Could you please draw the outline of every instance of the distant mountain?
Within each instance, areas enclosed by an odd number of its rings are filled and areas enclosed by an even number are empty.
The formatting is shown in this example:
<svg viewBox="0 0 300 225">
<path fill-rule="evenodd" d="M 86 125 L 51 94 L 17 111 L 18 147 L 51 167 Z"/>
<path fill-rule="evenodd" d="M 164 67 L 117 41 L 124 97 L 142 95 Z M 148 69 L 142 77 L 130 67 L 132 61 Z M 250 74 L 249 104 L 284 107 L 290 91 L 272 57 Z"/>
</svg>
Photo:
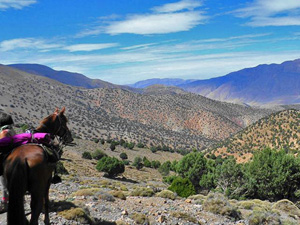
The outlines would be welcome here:
<svg viewBox="0 0 300 225">
<path fill-rule="evenodd" d="M 175 79 L 165 78 L 163 79 L 155 78 L 153 79 L 149 79 L 137 82 L 138 83 L 127 85 L 134 88 L 145 88 L 150 86 L 159 84 L 160 85 L 171 86 L 175 86 L 184 85 L 194 81 L 196 81 L 191 79 L 192 80 Z"/>
<path fill-rule="evenodd" d="M 187 91 L 195 93 L 217 100 L 223 101 L 238 102 L 250 104 L 291 104 L 300 103 L 300 59 L 292 61 L 288 61 L 281 64 L 262 65 L 252 68 L 245 69 L 231 73 L 225 76 L 204 80 L 195 81 L 187 84 L 180 85 L 178 86 Z"/>
<path fill-rule="evenodd" d="M 158 84 L 168 86 L 176 86 L 186 91 L 199 94 L 206 97 L 216 100 L 242 104 L 257 105 L 262 105 L 267 104 L 276 105 L 295 104 L 300 103 L 300 59 L 292 61 L 287 61 L 280 64 L 260 65 L 253 68 L 248 68 L 238 71 L 230 73 L 224 76 L 214 78 L 205 80 L 193 80 L 171 79 L 151 79 L 138 82 L 129 86 L 139 88 L 144 88 Z"/>
<path fill-rule="evenodd" d="M 7 65 L 9 66 L 23 71 L 28 73 L 46 77 L 56 80 L 62 83 L 70 85 L 79 87 L 92 88 L 116 88 L 120 86 L 116 85 L 97 79 L 91 79 L 82 74 L 78 73 L 74 73 L 66 71 L 58 71 L 54 70 L 51 68 L 43 65 L 37 64 L 10 64 L 12 65 Z"/>
<path fill-rule="evenodd" d="M 148 145 L 165 145 L 179 149 L 190 149 L 194 147 L 200 149 L 207 147 L 236 133 L 246 126 L 271 113 L 272 111 L 216 101 L 192 93 L 188 93 L 175 87 L 152 86 L 140 93 L 118 88 L 102 88 L 88 89 L 66 85 L 52 79 L 27 73 L 11 67 L 0 65 L 0 94 L 1 98 L 0 109 L 12 114 L 16 124 L 36 124 L 40 119 L 53 111 L 55 107 L 66 106 L 72 132 L 83 139 L 101 138 L 108 139 L 118 139 L 122 138 L 127 141 L 142 142 Z"/>
<path fill-rule="evenodd" d="M 263 148 L 268 147 L 278 149 L 282 148 L 291 151 L 298 151 L 300 146 L 300 135 L 299 131 L 300 121 L 300 111 L 293 109 L 289 109 L 287 110 L 281 111 L 270 115 L 259 120 L 233 136 L 218 144 L 214 146 L 210 149 L 215 155 L 232 155 L 236 157 L 240 162 L 247 161 L 252 157 L 253 153 L 258 150 L 262 150 Z"/>
</svg>

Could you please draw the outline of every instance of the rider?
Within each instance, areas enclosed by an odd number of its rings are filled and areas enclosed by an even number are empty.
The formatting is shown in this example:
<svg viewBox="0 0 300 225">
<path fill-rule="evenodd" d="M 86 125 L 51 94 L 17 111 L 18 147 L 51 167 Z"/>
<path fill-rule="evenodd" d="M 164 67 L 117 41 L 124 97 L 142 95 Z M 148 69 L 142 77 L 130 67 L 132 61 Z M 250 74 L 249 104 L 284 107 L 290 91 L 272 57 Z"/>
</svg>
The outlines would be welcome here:
<svg viewBox="0 0 300 225">
<path fill-rule="evenodd" d="M 16 135 L 16 133 L 13 128 L 12 125 L 14 124 L 13 120 L 11 116 L 3 112 L 0 112 L 0 139 L 6 137 L 8 137 Z M 2 184 L 2 186 L 3 196 L 0 202 L 0 213 L 6 212 L 7 210 L 8 198 L 8 194 L 4 180 L 3 176 L 0 177 Z"/>
</svg>

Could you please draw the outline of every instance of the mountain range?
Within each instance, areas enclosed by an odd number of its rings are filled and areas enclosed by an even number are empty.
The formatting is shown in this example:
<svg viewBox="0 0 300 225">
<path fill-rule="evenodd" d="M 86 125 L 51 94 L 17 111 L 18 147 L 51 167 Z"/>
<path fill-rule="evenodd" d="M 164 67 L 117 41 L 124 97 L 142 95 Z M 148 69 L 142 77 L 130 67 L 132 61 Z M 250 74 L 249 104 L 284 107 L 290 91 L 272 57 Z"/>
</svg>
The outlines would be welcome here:
<svg viewBox="0 0 300 225">
<path fill-rule="evenodd" d="M 28 73 L 46 77 L 56 80 L 64 84 L 66 84 L 79 87 L 90 88 L 117 88 L 120 86 L 98 79 L 91 79 L 82 74 L 65 71 L 58 71 L 46 66 L 38 64 L 10 64 L 12 65 L 7 65 L 9 66 Z"/>
<path fill-rule="evenodd" d="M 1 102 L 0 109 L 12 114 L 17 124 L 29 123 L 33 125 L 53 111 L 55 107 L 66 106 L 69 116 L 70 126 L 76 136 L 86 139 L 100 138 L 109 139 L 123 139 L 136 142 L 143 142 L 148 145 L 165 145 L 175 148 L 184 148 L 188 149 L 195 148 L 201 149 L 209 146 L 232 135 L 261 118 L 273 112 L 272 110 L 254 108 L 245 106 L 215 101 L 199 95 L 186 92 L 178 88 L 158 86 L 148 87 L 141 92 L 137 92 L 117 86 L 91 89 L 67 85 L 46 77 L 32 74 L 7 66 L 0 66 L 0 72 Z"/>
<path fill-rule="evenodd" d="M 244 103 L 252 105 L 279 104 L 293 104 L 300 103 L 300 59 L 292 61 L 287 61 L 280 64 L 260 65 L 253 68 L 249 68 L 230 73 L 224 76 L 203 80 L 198 80 L 194 81 L 188 80 L 181 80 L 179 81 L 171 79 L 153 79 L 139 82 L 130 86 L 134 87 L 144 87 L 156 84 L 173 85 L 181 88 L 189 92 L 196 93 L 209 98 L 216 100 L 239 103 Z"/>
</svg>

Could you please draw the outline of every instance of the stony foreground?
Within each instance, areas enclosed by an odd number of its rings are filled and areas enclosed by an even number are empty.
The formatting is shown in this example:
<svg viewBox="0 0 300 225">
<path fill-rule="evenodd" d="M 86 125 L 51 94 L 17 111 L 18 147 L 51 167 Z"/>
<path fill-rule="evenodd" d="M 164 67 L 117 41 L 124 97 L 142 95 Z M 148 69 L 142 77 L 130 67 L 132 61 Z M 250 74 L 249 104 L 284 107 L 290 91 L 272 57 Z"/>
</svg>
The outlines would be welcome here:
<svg viewBox="0 0 300 225">
<path fill-rule="evenodd" d="M 177 197 L 173 192 L 166 191 L 167 185 L 161 182 L 161 178 L 157 171 L 146 168 L 139 171 L 131 167 L 127 167 L 123 177 L 115 179 L 108 179 L 103 177 L 103 174 L 96 171 L 95 166 L 96 161 L 82 159 L 81 154 L 71 149 L 67 149 L 64 154 L 63 164 L 70 173 L 62 176 L 63 180 L 61 183 L 51 185 L 50 193 L 51 207 L 50 219 L 52 224 L 62 225 L 67 224 L 119 224 L 200 224 L 300 224 L 300 210 L 292 203 L 286 200 L 275 203 L 257 200 L 240 201 L 230 200 L 219 194 L 212 194 L 208 197 L 201 195 L 193 196 L 187 199 Z M 6 224 L 6 213 L 0 215 L 0 224 Z M 26 196 L 26 212 L 29 213 L 29 196 Z M 42 222 L 43 214 L 40 219 L 40 224 L 45 224 Z"/>
</svg>

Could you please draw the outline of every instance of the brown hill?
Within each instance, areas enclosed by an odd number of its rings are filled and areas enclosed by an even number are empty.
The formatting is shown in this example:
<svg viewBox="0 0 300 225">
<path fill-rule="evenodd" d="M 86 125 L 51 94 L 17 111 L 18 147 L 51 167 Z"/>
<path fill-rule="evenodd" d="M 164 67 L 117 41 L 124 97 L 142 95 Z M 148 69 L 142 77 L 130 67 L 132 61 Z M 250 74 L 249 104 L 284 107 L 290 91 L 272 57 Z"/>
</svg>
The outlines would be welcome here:
<svg viewBox="0 0 300 225">
<path fill-rule="evenodd" d="M 292 109 L 288 109 L 280 112 L 275 113 L 267 117 L 261 119 L 256 122 L 240 132 L 236 134 L 232 137 L 227 139 L 219 144 L 211 148 L 212 152 L 216 155 L 233 155 L 241 162 L 249 160 L 252 156 L 253 152 L 261 149 L 267 147 L 278 149 L 282 148 L 287 150 L 296 152 L 299 148 L 300 144 L 300 111 Z"/>
<path fill-rule="evenodd" d="M 257 109 L 239 105 L 229 104 L 211 100 L 201 96 L 181 91 L 164 91 L 160 88 L 143 93 L 137 93 L 119 88 L 87 89 L 65 85 L 51 79 L 26 73 L 6 66 L 0 66 L 0 72 L 1 102 L 0 109 L 12 113 L 17 123 L 30 123 L 35 126 L 40 119 L 53 111 L 54 107 L 66 106 L 73 131 L 77 136 L 84 138 L 122 138 L 129 141 L 142 142 L 147 144 L 166 145 L 178 148 L 190 148 L 195 147 L 199 149 L 206 147 L 219 140 L 226 138 L 240 130 L 245 126 L 270 113 L 270 110 Z"/>
</svg>

